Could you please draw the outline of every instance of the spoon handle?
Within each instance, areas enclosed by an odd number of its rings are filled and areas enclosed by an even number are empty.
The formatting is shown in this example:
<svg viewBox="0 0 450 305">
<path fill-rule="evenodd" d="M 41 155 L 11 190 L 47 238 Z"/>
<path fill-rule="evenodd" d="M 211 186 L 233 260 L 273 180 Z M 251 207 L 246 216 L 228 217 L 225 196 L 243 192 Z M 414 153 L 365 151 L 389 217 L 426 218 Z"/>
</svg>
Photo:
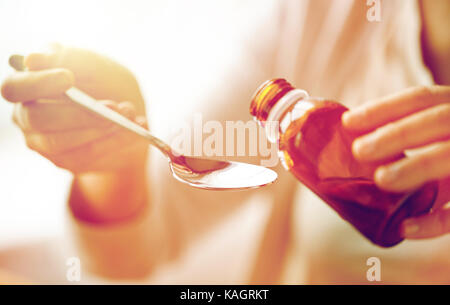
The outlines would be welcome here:
<svg viewBox="0 0 450 305">
<path fill-rule="evenodd" d="M 171 147 L 151 134 L 149 131 L 123 116 L 111 109 L 99 103 L 93 98 L 81 90 L 75 87 L 72 87 L 65 91 L 65 95 L 72 101 L 85 109 L 98 115 L 121 127 L 126 129 L 148 140 L 153 145 L 157 147 L 160 151 L 166 155 L 170 155 L 171 151 Z M 23 55 L 12 55 L 9 60 L 9 65 L 18 71 L 24 71 L 25 67 L 23 64 Z"/>
<path fill-rule="evenodd" d="M 99 103 L 93 98 L 81 90 L 75 87 L 72 87 L 65 91 L 66 96 L 70 98 L 70 100 L 84 108 L 114 123 L 119 126 L 128 130 L 146 139 L 160 150 L 165 154 L 171 151 L 170 146 L 154 136 L 146 129 L 137 124 L 111 109 Z"/>
</svg>

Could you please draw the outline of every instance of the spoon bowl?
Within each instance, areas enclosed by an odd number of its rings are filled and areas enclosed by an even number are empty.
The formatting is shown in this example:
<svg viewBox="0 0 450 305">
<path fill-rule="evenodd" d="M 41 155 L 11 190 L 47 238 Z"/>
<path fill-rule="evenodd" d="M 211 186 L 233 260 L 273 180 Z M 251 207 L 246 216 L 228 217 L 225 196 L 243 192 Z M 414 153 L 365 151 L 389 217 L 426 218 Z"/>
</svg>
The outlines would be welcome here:
<svg viewBox="0 0 450 305">
<path fill-rule="evenodd" d="M 218 161 L 209 159 L 181 156 L 174 162 L 171 159 L 169 162 L 172 173 L 175 178 L 180 181 L 188 184 L 193 187 L 214 190 L 222 190 L 247 189 L 261 187 L 272 183 L 277 179 L 277 175 L 274 171 L 264 167 L 246 163 L 226 161 Z"/>
</svg>

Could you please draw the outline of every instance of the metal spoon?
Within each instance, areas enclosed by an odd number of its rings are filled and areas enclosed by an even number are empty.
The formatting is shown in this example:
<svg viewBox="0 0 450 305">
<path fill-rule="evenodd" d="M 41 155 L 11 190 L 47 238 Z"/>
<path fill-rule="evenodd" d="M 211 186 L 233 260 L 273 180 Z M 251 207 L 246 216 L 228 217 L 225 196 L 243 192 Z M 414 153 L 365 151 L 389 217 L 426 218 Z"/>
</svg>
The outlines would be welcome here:
<svg viewBox="0 0 450 305">
<path fill-rule="evenodd" d="M 189 185 L 197 188 L 213 190 L 235 190 L 261 187 L 269 184 L 273 182 L 277 179 L 277 174 L 273 171 L 267 168 L 260 166 L 238 162 L 221 161 L 187 156 L 176 154 L 172 148 L 167 144 L 154 136 L 147 130 L 107 107 L 99 103 L 93 98 L 79 89 L 73 87 L 64 92 L 73 102 L 94 113 L 146 139 L 167 157 L 173 176 L 178 180 Z M 25 71 L 23 55 L 12 55 L 9 59 L 9 64 L 18 71 Z"/>
</svg>

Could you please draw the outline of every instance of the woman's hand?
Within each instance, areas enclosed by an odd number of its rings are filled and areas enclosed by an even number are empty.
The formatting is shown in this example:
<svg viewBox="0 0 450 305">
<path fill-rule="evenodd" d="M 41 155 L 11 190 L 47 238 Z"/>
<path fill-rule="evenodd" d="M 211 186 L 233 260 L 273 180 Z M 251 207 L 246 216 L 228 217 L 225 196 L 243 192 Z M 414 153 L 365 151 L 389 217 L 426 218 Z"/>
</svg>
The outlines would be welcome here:
<svg viewBox="0 0 450 305">
<path fill-rule="evenodd" d="M 29 71 L 15 73 L 2 83 L 2 94 L 6 100 L 15 103 L 13 119 L 23 132 L 28 146 L 59 166 L 75 173 L 98 171 L 117 171 L 130 166 L 129 160 L 135 160 L 142 164 L 147 146 L 141 140 L 127 131 L 123 131 L 104 119 L 92 114 L 73 103 L 63 96 L 64 91 L 75 85 L 109 107 L 142 124 L 145 123 L 144 103 L 136 81 L 130 72 L 118 64 L 104 57 L 88 51 L 72 48 L 55 47 L 53 53 L 35 53 L 26 57 L 25 63 Z"/>
<path fill-rule="evenodd" d="M 91 221 L 112 221 L 128 217 L 140 209 L 145 201 L 145 166 L 147 155 L 148 144 L 137 136 L 120 128 L 100 117 L 85 110 L 68 100 L 63 94 L 70 86 L 75 86 L 97 99 L 102 103 L 141 125 L 146 126 L 144 102 L 135 78 L 126 68 L 107 58 L 86 50 L 55 46 L 51 52 L 29 54 L 24 61 L 28 71 L 15 73 L 3 82 L 1 91 L 4 98 L 14 104 L 13 120 L 21 129 L 25 137 L 27 145 L 60 167 L 67 169 L 75 174 L 73 197 L 71 203 L 73 211 L 79 216 Z"/>
<path fill-rule="evenodd" d="M 344 127 L 363 134 L 354 141 L 352 148 L 355 158 L 364 162 L 382 162 L 402 155 L 405 150 L 409 150 L 404 157 L 399 160 L 379 166 L 375 172 L 374 180 L 379 187 L 386 190 L 399 192 L 408 191 L 419 187 L 428 181 L 440 180 L 440 193 L 431 213 L 404 222 L 404 235 L 408 238 L 425 238 L 437 236 L 450 232 L 450 210 L 446 206 L 450 198 L 450 86 L 432 86 L 407 89 L 400 93 L 371 102 L 344 113 L 342 120 Z"/>
</svg>

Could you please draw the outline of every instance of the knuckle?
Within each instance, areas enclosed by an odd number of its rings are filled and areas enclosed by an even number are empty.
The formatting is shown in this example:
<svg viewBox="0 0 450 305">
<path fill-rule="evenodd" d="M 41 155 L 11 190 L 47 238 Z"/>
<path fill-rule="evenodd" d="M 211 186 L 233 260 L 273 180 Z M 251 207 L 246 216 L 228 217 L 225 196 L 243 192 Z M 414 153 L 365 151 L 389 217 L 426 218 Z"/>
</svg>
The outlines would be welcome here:
<svg viewBox="0 0 450 305">
<path fill-rule="evenodd" d="M 450 104 L 442 104 L 431 107 L 427 110 L 425 110 L 426 115 L 425 119 L 430 120 L 432 120 L 433 124 L 437 124 L 442 126 L 442 127 L 446 126 L 450 127 Z"/>
<path fill-rule="evenodd" d="M 48 136 L 43 139 L 43 143 L 46 150 L 53 153 L 60 153 L 64 151 L 64 149 L 61 144 L 56 137 Z"/>
<path fill-rule="evenodd" d="M 42 151 L 40 146 L 37 142 L 34 137 L 30 136 L 25 136 L 25 143 L 28 148 L 35 151 L 40 152 Z"/>
<path fill-rule="evenodd" d="M 39 128 L 41 124 L 42 119 L 41 118 L 41 114 L 33 107 L 24 107 L 22 111 L 22 115 L 21 116 L 22 120 L 22 124 L 28 129 L 33 130 L 39 130 Z"/>
<path fill-rule="evenodd" d="M 133 102 L 132 104 L 130 101 L 123 101 L 119 103 L 119 106 L 123 107 L 127 107 L 134 108 Z"/>
<path fill-rule="evenodd" d="M 47 156 L 46 157 L 56 166 L 62 168 L 70 169 L 71 166 L 66 158 L 62 158 L 57 156 L 51 156 L 53 157 Z"/>
<path fill-rule="evenodd" d="M 427 87 L 429 92 L 429 94 L 434 95 L 438 94 L 443 91 L 442 90 L 444 86 L 440 85 L 432 85 Z"/>
<path fill-rule="evenodd" d="M 422 173 L 425 175 L 425 174 L 429 173 L 432 168 L 433 164 L 433 159 L 429 157 L 424 155 L 425 156 L 419 156 L 415 165 L 416 167 L 421 169 Z"/>
<path fill-rule="evenodd" d="M 372 121 L 376 119 L 377 117 L 376 113 L 369 108 L 363 108 L 361 112 L 361 118 L 366 121 Z"/>
<path fill-rule="evenodd" d="M 48 139 L 49 138 L 45 136 L 40 134 L 31 134 L 33 135 L 27 137 L 26 143 L 29 148 L 38 152 L 42 154 L 46 154 L 46 158 L 48 153 L 49 155 L 52 151 L 49 145 Z"/>
<path fill-rule="evenodd" d="M 414 87 L 413 92 L 417 95 L 421 97 L 425 97 L 429 96 L 433 94 L 433 88 L 428 86 L 417 86 L 419 87 Z"/>
<path fill-rule="evenodd" d="M 102 105 L 110 108 L 114 108 L 118 106 L 117 105 L 114 101 L 108 100 L 101 100 L 97 102 L 101 104 L 102 104 Z"/>
<path fill-rule="evenodd" d="M 411 142 L 411 139 L 414 138 L 414 134 L 411 131 L 410 126 L 406 126 L 401 124 L 390 123 L 386 126 L 390 127 L 386 129 L 386 135 L 387 133 L 389 139 L 393 141 L 395 141 L 391 144 L 400 145 L 403 143 L 407 143 Z"/>
<path fill-rule="evenodd" d="M 135 107 L 134 106 L 131 102 L 125 101 L 120 103 L 119 102 L 118 107 L 119 111 L 123 111 L 129 113 L 133 113 L 135 111 Z"/>
<path fill-rule="evenodd" d="M 70 171 L 75 174 L 85 172 L 90 168 L 90 161 L 88 160 L 81 160 L 77 158 L 75 158 L 69 154 L 65 153 L 61 153 L 59 154 L 51 155 L 47 155 L 46 158 L 50 160 L 54 165 L 60 168 L 66 169 Z"/>
<path fill-rule="evenodd" d="M 437 119 L 445 123 L 445 122 L 450 125 L 450 103 L 446 103 L 438 106 L 437 113 Z"/>
<path fill-rule="evenodd" d="M 33 133 L 31 134 L 26 134 L 25 137 L 26 146 L 30 149 L 35 151 L 44 156 L 45 158 L 50 159 L 51 154 L 54 154 L 49 144 L 49 141 L 48 136 L 38 133 Z"/>
<path fill-rule="evenodd" d="M 72 171 L 75 169 L 80 161 L 78 161 L 78 162 L 71 157 L 70 154 L 64 153 L 51 154 L 47 153 L 43 152 L 45 153 L 41 153 L 42 155 L 52 162 L 55 166 Z"/>
</svg>

